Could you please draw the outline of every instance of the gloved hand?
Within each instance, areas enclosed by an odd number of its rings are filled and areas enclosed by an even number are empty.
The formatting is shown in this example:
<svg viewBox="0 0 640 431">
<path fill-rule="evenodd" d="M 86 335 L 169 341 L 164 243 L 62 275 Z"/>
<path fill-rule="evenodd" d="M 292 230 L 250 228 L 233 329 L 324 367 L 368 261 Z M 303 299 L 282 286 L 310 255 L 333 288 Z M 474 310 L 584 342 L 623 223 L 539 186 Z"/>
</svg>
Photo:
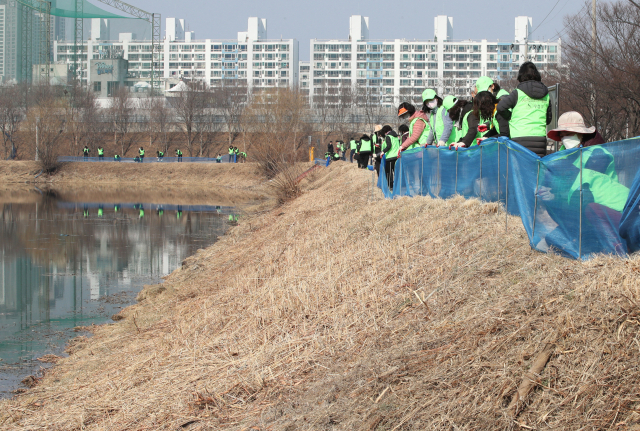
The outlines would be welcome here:
<svg viewBox="0 0 640 431">
<path fill-rule="evenodd" d="M 442 146 L 446 146 L 446 142 L 442 141 L 439 141 L 437 144 L 438 147 Z"/>
<path fill-rule="evenodd" d="M 402 149 L 401 148 L 398 152 L 397 157 L 398 159 L 401 158 Z"/>
</svg>

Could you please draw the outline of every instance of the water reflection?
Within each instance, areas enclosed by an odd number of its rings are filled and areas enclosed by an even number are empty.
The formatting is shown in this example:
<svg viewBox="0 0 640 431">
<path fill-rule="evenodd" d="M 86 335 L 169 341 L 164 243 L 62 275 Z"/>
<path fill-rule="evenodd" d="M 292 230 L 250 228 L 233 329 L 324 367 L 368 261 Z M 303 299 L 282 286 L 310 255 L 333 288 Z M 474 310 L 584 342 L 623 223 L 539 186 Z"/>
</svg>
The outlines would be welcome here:
<svg viewBox="0 0 640 431">
<path fill-rule="evenodd" d="M 161 282 L 161 277 L 176 269 L 184 258 L 213 243 L 237 217 L 232 207 L 201 205 L 75 202 L 61 200 L 55 192 L 44 193 L 31 204 L 28 199 L 16 200 L 23 203 L 3 203 L 0 218 L 0 396 L 6 396 L 22 378 L 42 365 L 32 360 L 47 353 L 61 354 L 64 343 L 73 335 L 71 328 L 105 321 L 113 314 L 132 302 L 144 284 Z"/>
</svg>

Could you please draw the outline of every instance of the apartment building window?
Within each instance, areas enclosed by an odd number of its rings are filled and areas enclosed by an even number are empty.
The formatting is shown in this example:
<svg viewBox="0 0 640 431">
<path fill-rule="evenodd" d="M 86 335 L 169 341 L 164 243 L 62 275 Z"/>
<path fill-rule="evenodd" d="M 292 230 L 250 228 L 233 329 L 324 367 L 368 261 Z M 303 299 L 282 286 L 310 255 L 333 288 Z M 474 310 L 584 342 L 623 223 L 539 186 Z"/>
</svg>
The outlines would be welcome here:
<svg viewBox="0 0 640 431">
<path fill-rule="evenodd" d="M 209 59 L 214 60 L 219 60 L 221 58 L 221 54 L 211 54 L 211 58 Z M 171 54 L 172 57 L 175 54 Z"/>
<path fill-rule="evenodd" d="M 481 61 L 481 54 L 472 54 L 471 57 L 471 61 Z"/>
<path fill-rule="evenodd" d="M 93 84 L 93 88 L 94 92 L 101 92 L 101 82 L 94 82 Z"/>
<path fill-rule="evenodd" d="M 350 68 L 350 63 L 346 62 L 344 63 L 343 64 L 343 68 L 348 69 Z"/>
<path fill-rule="evenodd" d="M 254 44 L 253 47 L 253 51 L 262 51 L 263 49 L 263 45 L 258 44 Z"/>
<path fill-rule="evenodd" d="M 425 69 L 425 63 L 419 62 L 418 63 L 414 63 L 414 69 Z"/>
<path fill-rule="evenodd" d="M 550 45 L 548 48 L 548 52 L 551 53 L 556 53 L 557 51 L 557 46 L 553 45 Z"/>
<path fill-rule="evenodd" d="M 377 52 L 382 50 L 382 45 L 376 45 L 373 44 L 369 45 L 369 51 L 373 52 Z"/>
<path fill-rule="evenodd" d="M 394 45 L 384 45 L 383 48 L 384 51 L 387 52 L 393 52 L 394 50 Z"/>
<path fill-rule="evenodd" d="M 324 58 L 324 54 L 314 53 L 314 55 L 313 60 L 317 61 L 318 60 L 323 60 Z"/>
<path fill-rule="evenodd" d="M 374 61 L 381 60 L 381 54 L 369 54 L 368 56 L 368 60 L 372 60 Z"/>
<path fill-rule="evenodd" d="M 316 63 L 316 64 L 315 68 L 318 69 L 322 69 L 323 67 L 323 63 Z"/>
<path fill-rule="evenodd" d="M 410 54 L 403 54 L 402 53 L 401 60 L 406 61 L 410 60 Z"/>
<path fill-rule="evenodd" d="M 383 69 L 394 69 L 394 63 L 383 63 L 382 65 Z"/>
<path fill-rule="evenodd" d="M 233 45 L 228 44 L 224 45 L 224 50 L 227 51 L 235 51 L 237 49 L 237 45 Z M 203 48 L 204 50 L 204 45 Z"/>
<path fill-rule="evenodd" d="M 487 51 L 490 52 L 496 52 L 498 51 L 497 46 L 498 45 L 488 45 L 487 47 Z"/>
<path fill-rule="evenodd" d="M 288 52 L 289 50 L 289 45 L 285 44 L 281 44 L 283 45 L 280 45 L 280 51 L 283 51 Z"/>
<path fill-rule="evenodd" d="M 402 53 L 403 52 L 408 52 L 410 51 L 409 46 L 410 45 L 401 45 L 400 49 Z"/>
<path fill-rule="evenodd" d="M 242 52 L 248 51 L 247 50 L 247 45 L 238 45 L 238 50 Z"/>
<path fill-rule="evenodd" d="M 245 62 L 241 62 L 237 64 L 240 69 L 246 69 L 247 67 L 247 63 Z"/>
<path fill-rule="evenodd" d="M 414 60 L 418 61 L 422 61 L 426 60 L 426 55 L 424 54 L 414 54 Z"/>
<path fill-rule="evenodd" d="M 366 52 L 366 45 L 360 44 L 357 47 L 357 51 L 360 52 Z"/>
<path fill-rule="evenodd" d="M 320 44 L 315 44 L 314 47 L 314 51 L 323 51 L 325 50 L 324 45 Z"/>
<path fill-rule="evenodd" d="M 411 85 L 411 81 L 408 79 L 401 79 L 400 81 L 400 85 L 403 86 L 409 86 Z"/>
<path fill-rule="evenodd" d="M 395 55 L 393 54 L 383 54 L 383 60 L 388 61 L 393 61 L 395 57 Z"/>
<path fill-rule="evenodd" d="M 424 52 L 425 50 L 425 46 L 423 45 L 415 45 L 414 47 L 414 51 L 417 52 Z"/>
<path fill-rule="evenodd" d="M 178 45 L 170 45 L 170 51 L 175 52 L 179 51 L 178 50 Z"/>
<path fill-rule="evenodd" d="M 367 57 L 366 54 L 357 54 L 357 60 L 366 60 Z"/>
<path fill-rule="evenodd" d="M 487 70 L 497 70 L 497 63 L 487 63 Z"/>
</svg>

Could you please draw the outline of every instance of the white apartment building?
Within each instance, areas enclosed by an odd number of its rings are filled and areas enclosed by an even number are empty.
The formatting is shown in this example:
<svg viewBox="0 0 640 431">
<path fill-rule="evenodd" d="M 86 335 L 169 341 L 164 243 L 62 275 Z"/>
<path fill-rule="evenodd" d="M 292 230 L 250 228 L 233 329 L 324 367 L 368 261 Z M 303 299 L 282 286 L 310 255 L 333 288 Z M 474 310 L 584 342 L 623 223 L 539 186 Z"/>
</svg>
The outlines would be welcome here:
<svg viewBox="0 0 640 431">
<path fill-rule="evenodd" d="M 299 88 L 302 93 L 303 94 L 308 97 L 309 96 L 311 79 L 310 70 L 310 61 L 299 61 Z"/>
<path fill-rule="evenodd" d="M 267 39 L 267 20 L 251 17 L 249 21 L 248 32 L 238 32 L 238 39 L 218 40 L 209 39 L 197 40 L 194 32 L 186 31 L 184 20 L 172 18 L 166 19 L 166 35 L 161 47 L 159 59 L 156 65 L 160 80 L 165 82 L 167 87 L 174 85 L 181 79 L 190 79 L 201 80 L 212 86 L 222 85 L 224 80 L 236 80 L 237 83 L 254 88 L 287 87 L 293 88 L 298 85 L 299 63 L 298 52 L 299 48 L 298 41 L 294 39 L 272 40 Z M 89 40 L 85 41 L 84 50 L 85 54 L 81 55 L 82 79 L 86 84 L 90 84 L 91 59 L 120 58 L 128 59 L 129 71 L 128 85 L 134 85 L 136 81 L 148 82 L 150 78 L 152 53 L 150 40 L 135 40 L 135 35 L 131 33 L 120 33 L 117 40 L 103 40 L 109 37 L 108 23 L 97 21 L 91 28 L 95 32 Z M 73 63 L 73 42 L 54 41 L 54 62 Z"/>
<path fill-rule="evenodd" d="M 435 16 L 435 32 L 433 40 L 369 40 L 369 21 L 367 17 L 351 16 L 350 21 L 350 36 L 348 40 L 311 40 L 310 45 L 310 96 L 312 100 L 323 101 L 341 93 L 340 89 L 349 86 L 363 92 L 387 105 L 396 105 L 401 99 L 419 102 L 422 91 L 428 87 L 437 88 L 440 95 L 470 96 L 471 87 L 479 76 L 490 76 L 496 81 L 514 79 L 521 64 L 527 60 L 533 61 L 541 70 L 558 66 L 561 60 L 561 41 L 537 41 L 529 40 L 532 22 L 531 17 L 517 17 L 515 21 L 515 37 L 512 41 L 465 40 L 456 42 L 453 38 L 453 17 Z"/>
</svg>

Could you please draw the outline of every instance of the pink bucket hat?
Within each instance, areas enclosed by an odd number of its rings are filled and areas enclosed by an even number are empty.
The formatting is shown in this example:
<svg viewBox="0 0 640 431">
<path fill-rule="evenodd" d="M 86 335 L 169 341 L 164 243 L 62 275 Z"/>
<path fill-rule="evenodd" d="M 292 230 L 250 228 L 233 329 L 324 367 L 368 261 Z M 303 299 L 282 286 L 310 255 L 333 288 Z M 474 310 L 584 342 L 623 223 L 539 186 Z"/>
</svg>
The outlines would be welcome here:
<svg viewBox="0 0 640 431">
<path fill-rule="evenodd" d="M 547 137 L 555 141 L 561 141 L 560 134 L 562 131 L 584 134 L 589 134 L 595 132 L 596 128 L 594 127 L 586 127 L 584 120 L 581 114 L 575 111 L 569 111 L 561 115 L 558 120 L 558 127 L 552 130 L 547 133 Z"/>
</svg>

